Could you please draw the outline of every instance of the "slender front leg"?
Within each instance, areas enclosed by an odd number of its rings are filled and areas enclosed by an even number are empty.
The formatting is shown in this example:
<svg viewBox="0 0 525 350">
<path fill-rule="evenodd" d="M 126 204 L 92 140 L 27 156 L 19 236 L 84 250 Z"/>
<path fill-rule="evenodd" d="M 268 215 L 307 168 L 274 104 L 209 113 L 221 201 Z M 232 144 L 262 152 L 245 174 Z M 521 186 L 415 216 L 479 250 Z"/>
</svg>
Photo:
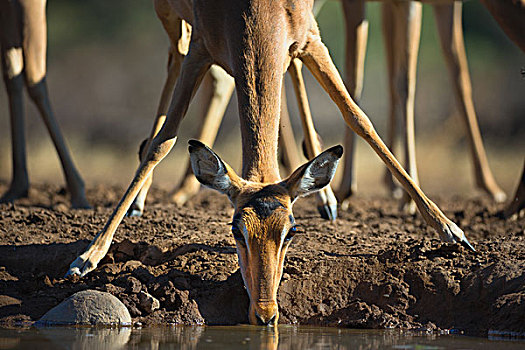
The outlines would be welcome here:
<svg viewBox="0 0 525 350">
<path fill-rule="evenodd" d="M 212 147 L 214 143 L 226 109 L 230 100 L 235 86 L 233 78 L 220 67 L 216 65 L 212 65 L 200 89 L 205 88 L 204 95 L 204 100 L 199 102 L 206 108 L 196 139 Z M 200 187 L 200 184 L 193 172 L 190 164 L 188 164 L 185 175 L 178 188 L 176 188 L 171 198 L 177 205 L 182 205 L 189 199 L 197 193 Z"/>
<path fill-rule="evenodd" d="M 358 103 L 361 96 L 363 86 L 364 66 L 367 43 L 368 29 L 368 22 L 365 18 L 365 0 L 345 0 L 342 1 L 345 19 L 346 36 L 345 79 L 346 86 L 355 102 Z M 355 192 L 357 187 L 356 174 L 356 169 L 354 164 L 355 156 L 355 133 L 348 127 L 346 127 L 344 140 L 345 152 L 342 162 L 343 170 L 343 175 L 337 193 L 338 197 L 341 202 L 341 208 L 345 211 L 348 207 L 350 198 Z"/>
<path fill-rule="evenodd" d="M 308 67 L 339 108 L 347 124 L 360 136 L 366 140 L 413 199 L 426 222 L 438 232 L 443 240 L 463 243 L 473 250 L 474 249 L 467 240 L 462 230 L 445 216 L 435 204 L 429 199 L 425 195 L 409 176 L 380 138 L 369 119 L 351 98 L 342 81 L 330 57 L 327 49 L 321 41 L 318 32 L 310 33 L 309 41 L 301 59 Z"/>
<path fill-rule="evenodd" d="M 134 199 L 155 167 L 169 152 L 175 143 L 178 128 L 186 112 L 190 101 L 203 76 L 209 67 L 211 63 L 208 53 L 198 39 L 193 39 L 188 55 L 183 62 L 181 74 L 176 84 L 166 121 L 162 128 L 152 142 L 131 183 L 123 197 L 115 209 L 104 228 L 94 239 L 83 254 L 78 257 L 71 265 L 67 275 L 74 274 L 83 276 L 95 268 L 99 262 L 106 254 L 109 248 L 116 230 Z"/>
<path fill-rule="evenodd" d="M 463 38 L 462 23 L 462 2 L 455 2 L 450 4 L 442 4 L 433 6 L 442 49 L 449 71 L 454 88 L 456 99 L 461 115 L 466 127 L 472 159 L 474 167 L 474 174 L 477 186 L 486 192 L 497 202 L 502 202 L 506 200 L 506 195 L 497 184 L 489 166 L 480 131 L 472 98 L 472 90 Z"/>
<path fill-rule="evenodd" d="M 306 149 L 308 158 L 312 159 L 322 152 L 321 145 L 313 123 L 313 120 L 309 106 L 306 90 L 302 73 L 302 62 L 298 59 L 293 59 L 288 70 L 292 79 L 293 84 L 299 108 L 303 130 Z M 317 208 L 323 219 L 334 220 L 337 218 L 337 200 L 330 186 L 330 184 L 320 191 L 316 192 L 317 204 Z"/>
</svg>

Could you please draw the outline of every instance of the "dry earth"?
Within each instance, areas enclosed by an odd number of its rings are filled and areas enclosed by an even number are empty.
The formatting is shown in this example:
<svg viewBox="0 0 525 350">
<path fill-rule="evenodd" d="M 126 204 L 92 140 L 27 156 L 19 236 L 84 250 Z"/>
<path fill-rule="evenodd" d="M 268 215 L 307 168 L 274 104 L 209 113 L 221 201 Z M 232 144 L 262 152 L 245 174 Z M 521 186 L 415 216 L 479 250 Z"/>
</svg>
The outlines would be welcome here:
<svg viewBox="0 0 525 350">
<path fill-rule="evenodd" d="M 481 335 L 491 329 L 525 333 L 525 219 L 504 222 L 497 215 L 499 207 L 480 196 L 470 199 L 433 197 L 448 215 L 464 229 L 478 253 L 472 253 L 460 246 L 440 242 L 434 232 L 423 223 L 420 217 L 400 214 L 395 201 L 384 197 L 357 197 L 348 211 L 341 213 L 335 224 L 319 219 L 312 199 L 300 200 L 294 211 L 302 232 L 296 235 L 286 259 L 283 279 L 279 288 L 280 322 L 360 328 L 384 328 L 457 329 Z M 166 192 L 154 189 L 143 218 L 126 218 L 119 228 L 109 254 L 94 272 L 82 279 L 62 279 L 69 265 L 102 227 L 123 192 L 122 188 L 103 186 L 88 189 L 88 197 L 95 208 L 91 210 L 71 210 L 62 189 L 51 184 L 32 188 L 29 198 L 13 204 L 0 204 L 0 322 L 5 325 L 18 325 L 37 320 L 48 310 L 75 292 L 86 289 L 96 289 L 111 292 L 127 305 L 135 321 L 150 324 L 182 323 L 231 324 L 247 322 L 248 299 L 239 273 L 233 239 L 227 224 L 231 215 L 230 205 L 225 197 L 204 190 L 183 209 L 170 204 Z M 145 292 L 160 301 L 160 308 L 155 311 Z M 0 193 L 7 188 L 3 182 Z"/>
</svg>

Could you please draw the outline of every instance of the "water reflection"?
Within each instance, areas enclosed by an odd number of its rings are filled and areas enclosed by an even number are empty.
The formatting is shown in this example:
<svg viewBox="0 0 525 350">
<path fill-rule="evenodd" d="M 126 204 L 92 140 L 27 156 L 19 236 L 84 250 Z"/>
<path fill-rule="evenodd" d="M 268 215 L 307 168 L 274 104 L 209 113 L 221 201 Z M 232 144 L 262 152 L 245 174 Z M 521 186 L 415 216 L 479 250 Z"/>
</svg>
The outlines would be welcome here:
<svg viewBox="0 0 525 350">
<path fill-rule="evenodd" d="M 55 348 L 60 349 L 90 350 L 117 349 L 123 349 L 128 344 L 132 330 L 131 328 L 108 329 L 80 328 L 69 328 L 67 332 L 59 327 L 55 327 L 53 328 L 44 328 L 40 330 L 40 334 L 51 341 Z"/>
<path fill-rule="evenodd" d="M 443 336 L 413 333 L 396 330 L 370 331 L 329 328 L 299 327 L 282 325 L 277 328 L 249 326 L 221 327 L 187 327 L 179 326 L 136 329 L 138 328 L 105 329 L 95 328 L 50 328 L 9 330 L 0 328 L 0 349 L 70 349 L 74 350 L 95 349 L 179 349 L 183 350 L 210 349 L 290 350 L 295 349 L 376 349 L 380 348 L 397 349 L 502 349 L 523 348 L 524 342 L 504 342 L 494 341 L 484 338 L 472 338 L 461 336 Z"/>
<path fill-rule="evenodd" d="M 238 326 L 236 327 L 183 327 L 161 328 L 153 328 L 138 330 L 134 331 L 129 343 L 129 347 L 135 349 L 162 349 L 164 345 L 169 344 L 176 345 L 177 349 L 185 350 L 204 349 L 239 349 L 262 350 L 275 350 L 279 348 L 279 334 L 278 329 L 268 327 Z"/>
</svg>

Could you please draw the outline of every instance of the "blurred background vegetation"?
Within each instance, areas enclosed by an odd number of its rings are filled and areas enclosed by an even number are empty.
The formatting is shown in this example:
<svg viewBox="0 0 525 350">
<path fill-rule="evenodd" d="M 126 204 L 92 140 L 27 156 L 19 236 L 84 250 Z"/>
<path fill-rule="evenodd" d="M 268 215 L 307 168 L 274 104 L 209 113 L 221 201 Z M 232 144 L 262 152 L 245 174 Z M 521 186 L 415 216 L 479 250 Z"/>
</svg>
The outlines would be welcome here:
<svg viewBox="0 0 525 350">
<path fill-rule="evenodd" d="M 127 185 L 136 168 L 138 145 L 149 133 L 165 76 L 168 40 L 155 14 L 151 1 L 138 0 L 114 1 L 98 0 L 84 1 L 50 0 L 48 4 L 48 83 L 54 110 L 88 186 L 100 183 Z M 525 55 L 508 40 L 487 11 L 476 1 L 466 1 L 463 8 L 465 39 L 473 86 L 474 100 L 490 163 L 500 185 L 509 193 L 515 185 L 522 167 L 525 147 L 525 79 L 520 70 L 525 68 Z M 440 49 L 431 6 L 425 4 L 419 60 L 416 100 L 416 127 L 417 151 L 422 187 L 431 193 L 463 194 L 471 192 L 474 187 L 470 160 L 463 125 L 457 114 L 449 78 Z M 381 135 L 385 135 L 388 106 L 386 73 L 381 26 L 380 3 L 367 4 L 367 15 L 370 25 L 363 96 L 360 103 Z M 63 183 L 59 163 L 43 125 L 34 107 L 27 102 L 26 116 L 30 178 L 34 182 Z M 306 79 L 316 125 L 327 146 L 341 142 L 343 137 L 343 122 L 340 113 L 308 73 Z M 164 188 L 172 188 L 183 173 L 187 154 L 186 141 L 194 134 L 200 119 L 199 108 L 191 108 L 182 125 L 179 140 L 173 152 L 158 168 L 156 184 Z M 340 1 L 329 0 L 318 16 L 323 38 L 341 72 L 343 65 L 343 27 Z M 215 149 L 233 166 L 240 166 L 238 118 L 235 96 L 230 103 Z M 361 193 L 382 193 L 383 189 L 379 184 L 383 171 L 381 163 L 364 142 L 358 144 L 358 180 Z M 0 181 L 9 181 L 11 174 L 9 119 L 5 89 L 0 89 Z M 287 84 L 289 107 L 298 140 L 302 140 L 291 84 Z"/>
</svg>

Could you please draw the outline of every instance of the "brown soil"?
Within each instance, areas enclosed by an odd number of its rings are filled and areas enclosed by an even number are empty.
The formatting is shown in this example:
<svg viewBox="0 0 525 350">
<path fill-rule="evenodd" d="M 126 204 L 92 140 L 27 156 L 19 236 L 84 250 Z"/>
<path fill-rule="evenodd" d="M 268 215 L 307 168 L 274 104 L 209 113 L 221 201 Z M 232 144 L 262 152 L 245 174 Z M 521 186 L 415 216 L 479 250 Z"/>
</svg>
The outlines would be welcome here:
<svg viewBox="0 0 525 350">
<path fill-rule="evenodd" d="M 490 329 L 525 332 L 525 219 L 504 222 L 497 217 L 498 207 L 483 198 L 434 198 L 450 217 L 464 229 L 478 253 L 471 253 L 461 246 L 440 242 L 434 232 L 417 216 L 404 215 L 399 212 L 395 201 L 385 198 L 357 198 L 353 202 L 353 206 L 333 224 L 319 218 L 312 200 L 302 200 L 295 207 L 296 220 L 305 232 L 296 235 L 286 259 L 283 278 L 279 290 L 280 322 L 366 328 L 388 328 L 457 329 L 480 334 Z M 104 290 L 114 294 L 126 304 L 135 320 L 143 323 L 232 324 L 247 322 L 248 299 L 239 273 L 233 239 L 229 231 L 230 205 L 225 197 L 204 190 L 183 209 L 170 204 L 165 192 L 153 189 L 145 215 L 141 218 L 126 218 L 119 229 L 110 252 L 96 270 L 86 277 L 66 280 L 62 278 L 69 265 L 102 227 L 123 192 L 121 188 L 101 186 L 88 190 L 88 197 L 94 205 L 94 210 L 70 210 L 62 190 L 53 186 L 38 186 L 30 191 L 30 197 L 13 204 L 0 205 L 0 323 L 7 324 L 38 320 L 47 310 L 75 292 L 86 289 Z M 160 309 L 152 312 L 140 291 L 149 293 L 160 301 Z M 0 193 L 6 190 L 5 183 L 0 185 Z"/>
</svg>

